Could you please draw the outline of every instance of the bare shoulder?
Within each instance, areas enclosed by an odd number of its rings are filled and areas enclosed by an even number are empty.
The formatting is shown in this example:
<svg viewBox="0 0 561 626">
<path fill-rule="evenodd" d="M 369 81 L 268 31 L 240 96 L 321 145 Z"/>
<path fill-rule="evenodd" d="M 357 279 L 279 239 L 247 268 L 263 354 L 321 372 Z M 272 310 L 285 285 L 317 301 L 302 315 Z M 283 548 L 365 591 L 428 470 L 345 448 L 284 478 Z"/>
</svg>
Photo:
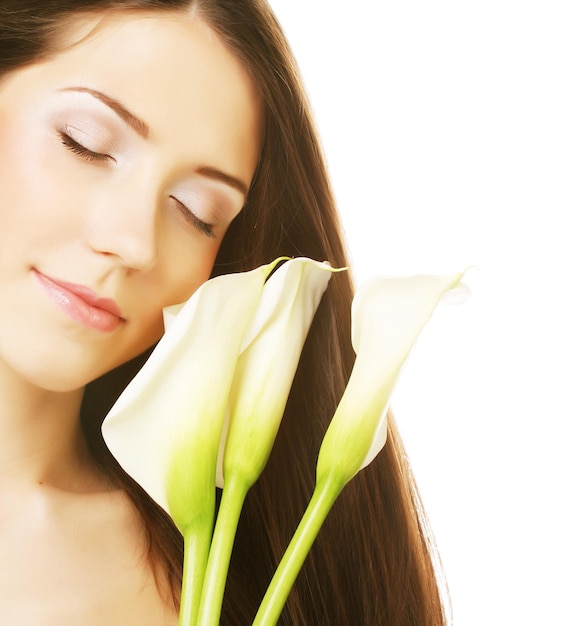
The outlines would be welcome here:
<svg viewBox="0 0 561 626">
<path fill-rule="evenodd" d="M 159 589 L 152 569 L 146 558 L 146 540 L 142 521 L 128 497 L 122 491 L 105 491 L 92 494 L 72 494 L 28 504 L 36 510 L 27 510 L 18 523 L 4 526 L 0 535 L 0 561 L 3 565 L 0 572 L 0 623 L 11 623 L 23 626 L 47 626 L 71 623 L 87 626 L 130 626 L 169 626 L 177 624 L 177 615 L 164 589 Z"/>
<path fill-rule="evenodd" d="M 120 491 L 113 491 L 96 497 L 96 502 L 92 507 L 92 519 L 88 521 L 87 530 L 89 537 L 85 537 L 84 548 L 90 552 L 88 557 L 95 571 L 101 574 L 94 582 L 98 584 L 99 604 L 109 607 L 103 620 L 99 619 L 96 623 L 112 624 L 111 619 L 116 619 L 115 626 L 129 624 L 152 626 L 173 624 L 177 624 L 177 615 L 173 609 L 167 588 L 158 588 L 153 570 L 147 559 L 147 542 L 143 523 L 136 509 L 126 494 Z"/>
</svg>

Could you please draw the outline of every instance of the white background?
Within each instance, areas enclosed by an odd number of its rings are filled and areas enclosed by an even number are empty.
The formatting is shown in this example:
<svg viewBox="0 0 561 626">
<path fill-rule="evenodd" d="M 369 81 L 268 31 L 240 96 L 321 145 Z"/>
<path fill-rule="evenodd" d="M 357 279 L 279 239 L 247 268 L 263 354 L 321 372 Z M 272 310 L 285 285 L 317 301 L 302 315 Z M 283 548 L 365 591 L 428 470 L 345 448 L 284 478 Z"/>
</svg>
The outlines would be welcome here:
<svg viewBox="0 0 561 626">
<path fill-rule="evenodd" d="M 559 460 L 561 309 L 559 293 L 561 258 L 559 241 L 561 140 L 561 22 L 555 1 L 443 0 L 377 1 L 369 0 L 271 0 L 298 58 L 320 129 L 358 280 L 371 274 L 452 273 L 472 264 L 478 268 L 467 275 L 473 294 L 466 304 L 440 310 L 424 333 L 399 384 L 393 404 L 445 563 L 456 626 L 561 625 L 560 591 L 561 575 Z"/>
</svg>

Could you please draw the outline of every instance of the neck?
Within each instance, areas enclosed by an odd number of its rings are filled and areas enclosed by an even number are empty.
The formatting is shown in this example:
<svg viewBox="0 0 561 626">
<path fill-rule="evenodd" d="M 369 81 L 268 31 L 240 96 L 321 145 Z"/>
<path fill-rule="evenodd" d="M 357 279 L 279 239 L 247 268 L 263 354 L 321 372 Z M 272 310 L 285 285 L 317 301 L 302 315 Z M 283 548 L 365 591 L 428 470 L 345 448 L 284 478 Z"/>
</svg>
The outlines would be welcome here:
<svg viewBox="0 0 561 626">
<path fill-rule="evenodd" d="M 80 430 L 79 415 L 83 389 L 66 392 L 54 392 L 40 389 L 1 369 L 0 364 L 0 488 L 20 489 L 26 486 L 47 485 L 64 487 L 64 483 L 75 479 L 77 466 L 83 464 L 85 446 Z"/>
</svg>

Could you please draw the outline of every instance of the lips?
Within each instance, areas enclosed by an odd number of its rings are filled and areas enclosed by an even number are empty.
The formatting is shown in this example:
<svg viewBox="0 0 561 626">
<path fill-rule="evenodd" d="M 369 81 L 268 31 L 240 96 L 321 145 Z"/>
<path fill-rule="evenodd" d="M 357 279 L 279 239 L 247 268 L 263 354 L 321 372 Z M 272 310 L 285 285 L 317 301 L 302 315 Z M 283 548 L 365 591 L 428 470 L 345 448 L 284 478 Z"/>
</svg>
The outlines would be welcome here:
<svg viewBox="0 0 561 626">
<path fill-rule="evenodd" d="M 119 308 L 113 300 L 99 297 L 95 292 L 88 287 L 58 280 L 45 275 L 36 270 L 32 270 L 34 275 L 50 300 L 70 317 L 88 328 L 103 332 L 112 332 L 124 322 Z"/>
</svg>

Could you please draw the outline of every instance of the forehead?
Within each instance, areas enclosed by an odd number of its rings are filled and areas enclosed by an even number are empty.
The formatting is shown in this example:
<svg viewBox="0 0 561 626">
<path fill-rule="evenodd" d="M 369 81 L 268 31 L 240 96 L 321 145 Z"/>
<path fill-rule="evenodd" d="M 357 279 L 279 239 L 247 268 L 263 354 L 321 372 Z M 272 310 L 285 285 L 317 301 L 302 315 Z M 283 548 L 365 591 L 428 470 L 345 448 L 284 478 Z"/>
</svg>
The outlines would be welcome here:
<svg viewBox="0 0 561 626">
<path fill-rule="evenodd" d="M 72 85 L 90 87 L 115 97 L 148 123 L 155 134 L 176 135 L 178 140 L 184 140 L 182 129 L 195 143 L 200 140 L 212 145 L 219 141 L 235 150 L 240 143 L 250 143 L 261 135 L 261 102 L 249 74 L 241 62 L 222 42 L 214 30 L 192 12 L 183 11 L 166 13 L 132 12 L 87 16 L 70 23 L 56 42 L 59 52 L 37 68 L 37 80 L 61 89 Z"/>
</svg>

